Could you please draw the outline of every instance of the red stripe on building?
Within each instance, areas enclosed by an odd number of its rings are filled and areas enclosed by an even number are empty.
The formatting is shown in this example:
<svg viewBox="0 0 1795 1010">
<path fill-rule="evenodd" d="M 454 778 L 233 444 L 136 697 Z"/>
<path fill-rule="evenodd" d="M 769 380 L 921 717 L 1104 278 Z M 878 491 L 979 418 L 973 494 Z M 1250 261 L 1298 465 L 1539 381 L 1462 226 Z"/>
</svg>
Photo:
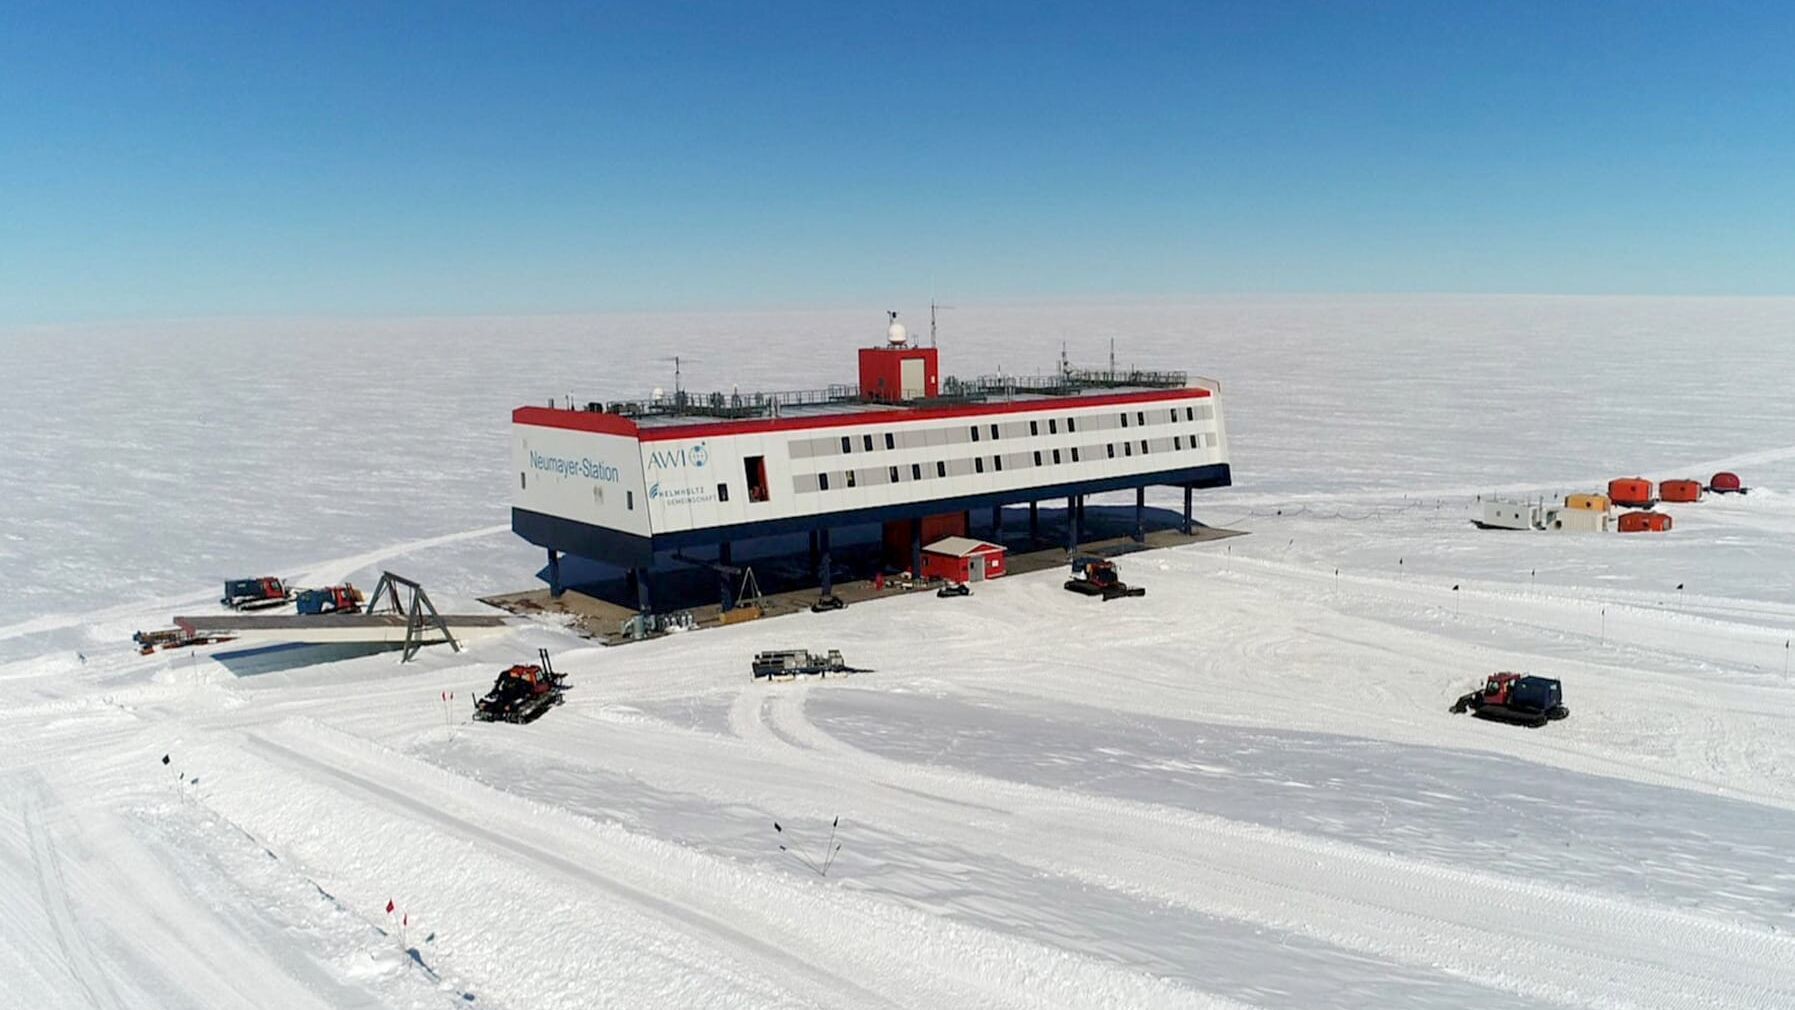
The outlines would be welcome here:
<svg viewBox="0 0 1795 1010">
<path fill-rule="evenodd" d="M 916 409 L 895 409 L 848 414 L 718 421 L 713 423 L 642 427 L 627 418 L 607 413 L 572 411 L 538 407 L 520 407 L 513 411 L 513 423 L 638 437 L 642 441 L 653 441 L 758 434 L 805 429 L 859 427 L 926 420 L 983 417 L 1020 413 L 1061 411 L 1071 408 L 1084 408 L 1210 397 L 1210 391 L 1200 387 L 1009 402 L 995 402 Z"/>
</svg>

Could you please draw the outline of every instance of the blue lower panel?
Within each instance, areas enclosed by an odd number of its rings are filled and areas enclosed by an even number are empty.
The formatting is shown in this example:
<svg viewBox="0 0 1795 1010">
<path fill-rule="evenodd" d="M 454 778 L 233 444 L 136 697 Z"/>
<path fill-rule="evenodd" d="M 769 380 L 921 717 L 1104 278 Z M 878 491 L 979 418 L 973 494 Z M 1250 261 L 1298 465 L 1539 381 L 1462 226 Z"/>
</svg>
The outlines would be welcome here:
<svg viewBox="0 0 1795 1010">
<path fill-rule="evenodd" d="M 625 567 L 645 567 L 652 564 L 654 552 L 834 527 L 886 522 L 1015 503 L 1103 493 L 1150 486 L 1170 486 L 1206 488 L 1231 486 L 1229 464 L 1214 465 L 1010 490 L 1002 492 L 800 516 L 657 535 L 651 539 L 514 507 L 512 514 L 513 531 L 532 544 L 581 557 Z"/>
</svg>

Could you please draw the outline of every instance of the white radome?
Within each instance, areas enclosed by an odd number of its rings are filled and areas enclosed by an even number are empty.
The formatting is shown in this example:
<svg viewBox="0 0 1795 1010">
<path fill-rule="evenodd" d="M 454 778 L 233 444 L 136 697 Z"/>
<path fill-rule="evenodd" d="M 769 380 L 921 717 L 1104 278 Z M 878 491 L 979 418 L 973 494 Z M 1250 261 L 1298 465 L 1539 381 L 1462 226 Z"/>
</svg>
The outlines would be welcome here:
<svg viewBox="0 0 1795 1010">
<path fill-rule="evenodd" d="M 888 328 L 887 333 L 888 342 L 893 345 L 904 345 L 907 341 L 907 330 L 903 324 L 893 321 Z"/>
</svg>

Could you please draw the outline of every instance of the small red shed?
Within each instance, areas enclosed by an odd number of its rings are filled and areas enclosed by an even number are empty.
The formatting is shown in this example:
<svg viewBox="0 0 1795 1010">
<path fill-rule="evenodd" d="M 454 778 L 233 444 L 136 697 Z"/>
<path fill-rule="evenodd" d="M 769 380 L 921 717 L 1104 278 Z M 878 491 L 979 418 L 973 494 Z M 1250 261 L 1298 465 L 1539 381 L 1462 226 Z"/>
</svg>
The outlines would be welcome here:
<svg viewBox="0 0 1795 1010">
<path fill-rule="evenodd" d="M 1668 514 L 1651 511 L 1636 511 L 1620 514 L 1618 521 L 1618 530 L 1623 533 L 1638 532 L 1664 532 L 1672 529 L 1672 519 Z"/>
<path fill-rule="evenodd" d="M 1006 549 L 1002 546 L 964 537 L 947 537 L 926 546 L 923 551 L 923 578 L 942 578 L 950 582 L 963 583 L 999 577 L 1005 573 Z"/>
<path fill-rule="evenodd" d="M 1723 471 L 1714 474 L 1709 483 L 1709 491 L 1725 494 L 1743 492 L 1743 486 L 1740 478 L 1736 473 Z"/>
<path fill-rule="evenodd" d="M 1660 482 L 1658 490 L 1661 502 L 1696 502 L 1700 500 L 1703 489 L 1699 481 L 1686 479 L 1674 479 Z"/>
<path fill-rule="evenodd" d="M 1608 495 L 1615 505 L 1624 506 L 1649 507 L 1653 502 L 1652 485 L 1650 481 L 1637 477 L 1612 479 L 1608 485 Z"/>
</svg>

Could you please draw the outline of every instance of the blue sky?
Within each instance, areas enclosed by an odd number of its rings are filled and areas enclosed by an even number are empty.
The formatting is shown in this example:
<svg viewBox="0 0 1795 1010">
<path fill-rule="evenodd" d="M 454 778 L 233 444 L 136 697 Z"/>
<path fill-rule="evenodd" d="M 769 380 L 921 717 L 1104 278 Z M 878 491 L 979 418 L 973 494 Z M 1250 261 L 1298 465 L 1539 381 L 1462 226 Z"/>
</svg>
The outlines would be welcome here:
<svg viewBox="0 0 1795 1010">
<path fill-rule="evenodd" d="M 11 3 L 0 6 L 0 324 L 229 315 L 542 313 L 878 302 L 938 294 L 949 300 L 1261 292 L 1795 293 L 1795 4 L 1648 3 L 705 4 Z"/>
</svg>

